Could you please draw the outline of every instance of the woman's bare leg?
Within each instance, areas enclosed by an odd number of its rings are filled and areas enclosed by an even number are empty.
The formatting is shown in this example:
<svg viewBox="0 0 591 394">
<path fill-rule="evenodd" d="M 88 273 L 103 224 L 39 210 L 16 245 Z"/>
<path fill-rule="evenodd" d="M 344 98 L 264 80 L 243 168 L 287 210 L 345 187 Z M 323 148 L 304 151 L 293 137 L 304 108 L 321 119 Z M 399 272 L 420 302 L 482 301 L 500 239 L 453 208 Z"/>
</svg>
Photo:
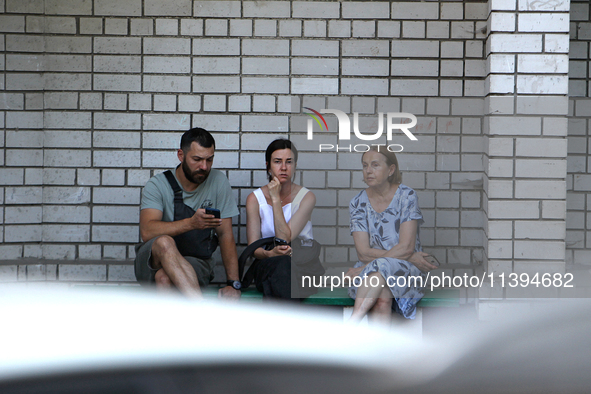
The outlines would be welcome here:
<svg viewBox="0 0 591 394">
<path fill-rule="evenodd" d="M 392 309 L 393 297 L 390 289 L 386 286 L 387 287 L 383 288 L 374 306 L 369 313 L 369 318 L 371 323 L 383 324 L 389 327 L 392 321 Z"/>
<path fill-rule="evenodd" d="M 378 272 L 372 272 L 358 289 L 353 311 L 351 316 L 348 322 L 360 322 L 366 314 L 375 306 L 386 284 L 384 277 Z M 372 277 L 377 277 L 377 280 L 371 280 Z M 375 286 L 371 285 L 375 283 Z"/>
</svg>

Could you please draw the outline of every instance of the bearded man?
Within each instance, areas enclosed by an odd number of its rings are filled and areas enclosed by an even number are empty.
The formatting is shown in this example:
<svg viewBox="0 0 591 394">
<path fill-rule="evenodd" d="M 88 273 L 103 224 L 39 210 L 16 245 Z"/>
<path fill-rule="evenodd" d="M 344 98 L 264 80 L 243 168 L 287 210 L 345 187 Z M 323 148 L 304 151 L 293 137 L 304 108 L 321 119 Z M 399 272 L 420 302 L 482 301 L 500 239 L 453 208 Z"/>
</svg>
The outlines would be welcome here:
<svg viewBox="0 0 591 394">
<path fill-rule="evenodd" d="M 212 254 L 219 244 L 223 263 L 226 271 L 227 286 L 221 289 L 218 296 L 228 298 L 240 298 L 240 290 L 236 246 L 232 230 L 232 217 L 239 214 L 227 177 L 221 171 L 212 169 L 215 150 L 215 140 L 209 132 L 201 128 L 193 128 L 183 134 L 177 156 L 181 163 L 174 169 L 153 176 L 147 183 L 142 192 L 140 217 L 140 234 L 143 242 L 136 246 L 135 273 L 137 280 L 141 283 L 155 283 L 158 288 L 165 289 L 175 287 L 182 293 L 188 296 L 198 298 L 202 296 L 201 287 L 206 285 L 212 280 L 215 263 Z"/>
</svg>

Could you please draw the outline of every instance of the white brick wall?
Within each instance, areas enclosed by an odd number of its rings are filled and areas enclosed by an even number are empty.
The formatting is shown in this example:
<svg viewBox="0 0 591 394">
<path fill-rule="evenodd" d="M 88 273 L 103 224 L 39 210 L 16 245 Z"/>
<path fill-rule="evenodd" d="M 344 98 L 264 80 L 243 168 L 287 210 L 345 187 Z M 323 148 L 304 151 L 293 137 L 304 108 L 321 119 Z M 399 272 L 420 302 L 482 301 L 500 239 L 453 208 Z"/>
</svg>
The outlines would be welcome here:
<svg viewBox="0 0 591 394">
<path fill-rule="evenodd" d="M 215 131 L 218 144 L 216 167 L 226 170 L 242 204 L 249 191 L 265 183 L 263 149 L 274 137 L 290 135 L 302 149 L 299 178 L 316 193 L 322 213 L 317 232 L 327 247 L 327 260 L 355 258 L 351 251 L 337 254 L 336 242 L 351 245 L 346 208 L 351 195 L 362 188 L 358 153 L 317 153 L 304 137 L 308 118 L 299 107 L 332 108 L 364 114 L 361 124 L 369 130 L 376 130 L 376 112 L 410 112 L 418 116 L 416 145 L 397 135 L 394 142 L 405 146 L 399 157 L 405 183 L 417 189 L 425 215 L 422 243 L 445 263 L 481 263 L 484 248 L 496 262 L 520 258 L 513 236 L 523 240 L 532 220 L 546 220 L 551 227 L 565 222 L 559 203 L 566 203 L 564 182 L 580 195 L 591 192 L 583 143 L 566 159 L 567 92 L 589 96 L 588 71 L 578 63 L 589 60 L 589 46 L 574 45 L 570 55 L 570 87 L 567 78 L 569 8 L 545 8 L 537 2 L 517 0 L 415 2 L 179 1 L 165 5 L 157 0 L 122 0 L 69 1 L 67 7 L 57 0 L 46 0 L 44 9 L 37 2 L 0 1 L 0 181 L 3 207 L 0 225 L 4 258 L 122 259 L 133 257 L 131 245 L 138 240 L 137 220 L 140 189 L 151 175 L 175 164 L 179 133 L 195 125 Z M 54 278 L 128 278 L 128 268 L 105 268 L 96 272 L 80 274 L 69 265 L 54 268 Z M 574 0 L 570 18 L 578 24 L 577 43 L 588 43 L 585 30 L 590 8 Z M 589 107 L 582 99 L 573 106 L 571 123 L 589 113 Z M 14 209 L 30 205 L 31 221 L 14 223 Z M 334 134 L 315 132 L 315 140 L 335 144 Z M 588 123 L 576 126 L 580 137 L 587 137 Z M 485 235 L 500 239 L 511 244 L 491 245 Z M 55 235 L 49 242 L 49 231 L 60 231 L 73 237 Z M 336 120 L 328 115 L 329 130 L 336 130 Z M 502 234 L 511 222 L 509 238 Z M 586 201 L 576 211 L 586 211 Z M 498 223 L 494 232 L 488 224 Z M 573 234 L 567 224 L 567 238 Z"/>
<path fill-rule="evenodd" d="M 568 157 L 567 161 L 568 175 L 566 230 L 567 262 L 574 262 L 582 264 L 590 264 L 589 253 L 585 249 L 591 248 L 591 221 L 584 219 L 589 218 L 591 185 L 589 176 L 590 170 L 588 137 L 590 132 L 589 118 L 591 117 L 591 108 L 588 66 L 591 57 L 589 49 L 591 38 L 587 32 L 591 22 L 588 2 L 572 1 L 570 11 L 571 28 L 569 60 L 569 95 L 571 95 L 568 124 Z M 565 215 L 564 207 L 555 207 L 552 212 L 548 207 L 548 214 Z"/>
<path fill-rule="evenodd" d="M 490 32 L 486 48 L 488 55 L 486 89 L 488 93 L 485 126 L 485 155 L 484 203 L 487 220 L 485 231 L 489 239 L 486 248 L 487 266 L 491 271 L 501 264 L 520 272 L 541 267 L 536 261 L 552 259 L 552 269 L 557 269 L 556 261 L 565 261 L 566 223 L 560 209 L 565 207 L 567 183 L 567 143 L 564 123 L 567 115 L 568 73 L 568 59 L 565 55 L 569 29 L 569 13 L 568 2 L 544 3 L 527 0 L 491 0 L 489 6 L 491 11 L 488 21 Z"/>
</svg>

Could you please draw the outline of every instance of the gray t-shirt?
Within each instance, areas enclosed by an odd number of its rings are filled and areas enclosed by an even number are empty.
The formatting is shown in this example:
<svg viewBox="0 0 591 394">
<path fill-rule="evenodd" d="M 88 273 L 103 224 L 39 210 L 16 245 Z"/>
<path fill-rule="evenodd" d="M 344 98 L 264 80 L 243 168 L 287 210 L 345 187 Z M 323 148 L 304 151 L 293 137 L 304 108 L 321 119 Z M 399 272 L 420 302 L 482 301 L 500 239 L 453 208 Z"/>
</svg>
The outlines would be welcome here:
<svg viewBox="0 0 591 394">
<path fill-rule="evenodd" d="M 239 211 L 235 202 L 229 182 L 224 174 L 218 170 L 212 169 L 206 181 L 200 185 L 192 192 L 188 192 L 183 189 L 183 199 L 185 204 L 196 210 L 200 208 L 215 208 L 220 210 L 221 218 L 227 218 L 239 215 Z M 157 209 L 163 212 L 162 221 L 172 222 L 174 218 L 174 194 L 172 188 L 168 182 L 163 172 L 152 177 L 147 183 L 142 192 L 141 205 L 141 210 L 149 208 Z M 176 177 L 175 170 L 171 170 L 181 188 L 183 187 Z"/>
</svg>

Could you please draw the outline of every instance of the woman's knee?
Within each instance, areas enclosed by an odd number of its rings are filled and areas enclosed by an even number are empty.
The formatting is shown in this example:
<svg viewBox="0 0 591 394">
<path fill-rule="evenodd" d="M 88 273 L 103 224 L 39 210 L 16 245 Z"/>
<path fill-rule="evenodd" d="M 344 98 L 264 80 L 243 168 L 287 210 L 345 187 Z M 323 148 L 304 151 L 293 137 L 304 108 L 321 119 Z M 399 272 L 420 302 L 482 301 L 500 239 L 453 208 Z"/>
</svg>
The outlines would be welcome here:
<svg viewBox="0 0 591 394">
<path fill-rule="evenodd" d="M 393 299 L 390 297 L 382 297 L 380 296 L 377 300 L 375 305 L 375 309 L 376 308 L 380 310 L 390 310 L 392 306 Z"/>
<path fill-rule="evenodd" d="M 368 275 L 368 283 L 372 286 L 377 287 L 381 287 L 383 288 L 386 282 L 385 278 L 384 277 L 381 272 L 377 271 L 373 272 Z"/>
</svg>

